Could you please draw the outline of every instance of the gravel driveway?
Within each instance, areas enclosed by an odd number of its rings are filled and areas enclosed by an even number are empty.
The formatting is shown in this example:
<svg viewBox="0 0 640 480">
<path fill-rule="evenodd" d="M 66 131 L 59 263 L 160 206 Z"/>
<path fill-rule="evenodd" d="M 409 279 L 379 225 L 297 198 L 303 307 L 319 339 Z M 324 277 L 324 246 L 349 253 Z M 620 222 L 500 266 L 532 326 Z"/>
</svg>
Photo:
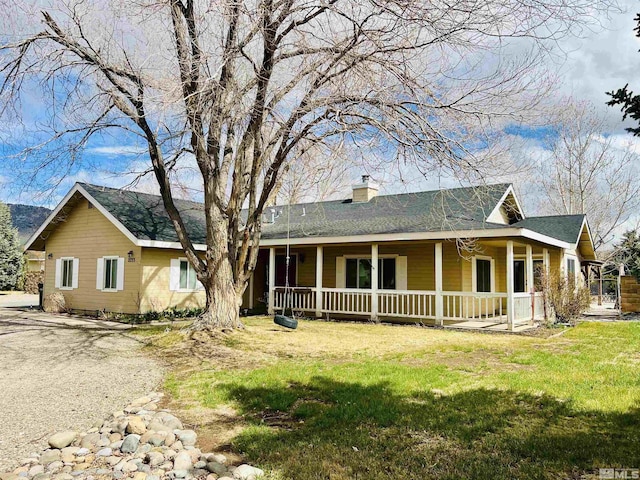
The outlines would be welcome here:
<svg viewBox="0 0 640 480">
<path fill-rule="evenodd" d="M 0 297 L 0 472 L 15 467 L 22 458 L 45 447 L 49 436 L 54 432 L 65 429 L 86 430 L 135 398 L 152 391 L 161 382 L 162 370 L 158 364 L 140 353 L 141 344 L 127 333 L 127 327 L 116 323 L 66 316 L 56 316 L 30 310 L 3 306 L 10 304 L 8 299 Z"/>
</svg>

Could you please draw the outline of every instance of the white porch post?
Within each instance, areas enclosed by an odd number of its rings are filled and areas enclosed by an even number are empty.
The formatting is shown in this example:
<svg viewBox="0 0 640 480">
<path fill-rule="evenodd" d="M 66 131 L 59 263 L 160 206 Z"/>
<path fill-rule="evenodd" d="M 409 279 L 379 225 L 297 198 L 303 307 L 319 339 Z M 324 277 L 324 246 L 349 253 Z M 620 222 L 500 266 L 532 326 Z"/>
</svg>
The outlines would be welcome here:
<svg viewBox="0 0 640 480">
<path fill-rule="evenodd" d="M 268 312 L 271 316 L 275 312 L 274 307 L 274 297 L 275 277 L 275 273 L 276 265 L 275 267 L 276 251 L 272 246 L 269 250 L 269 279 L 268 286 L 269 290 L 268 295 Z"/>
<path fill-rule="evenodd" d="M 506 279 L 507 301 L 507 323 L 510 330 L 514 330 L 514 262 L 513 241 L 509 239 L 506 244 Z"/>
<path fill-rule="evenodd" d="M 526 279 L 527 291 L 531 293 L 534 288 L 534 275 L 533 262 L 532 245 L 526 245 L 526 273 L 527 277 Z"/>
<path fill-rule="evenodd" d="M 527 286 L 527 290 L 530 294 L 529 304 L 530 306 L 531 314 L 530 317 L 533 322 L 535 314 L 534 287 L 534 275 L 533 262 L 532 245 L 526 245 L 526 273 L 527 277 L 526 282 Z"/>
<path fill-rule="evenodd" d="M 323 246 L 317 246 L 316 259 L 316 279 L 315 283 L 316 287 L 316 317 L 319 318 L 322 316 L 323 300 L 322 288 L 323 272 Z"/>
<path fill-rule="evenodd" d="M 550 257 L 548 248 L 543 248 L 543 270 L 544 274 L 543 289 L 547 287 L 544 286 L 548 285 L 550 270 Z M 543 310 L 544 308 L 543 315 L 545 320 L 549 319 L 548 318 L 548 307 L 546 299 L 546 294 L 544 294 L 543 301 Z"/>
<path fill-rule="evenodd" d="M 371 320 L 377 320 L 378 316 L 378 244 L 371 244 Z"/>
<path fill-rule="evenodd" d="M 444 310 L 443 297 L 443 244 L 439 242 L 435 244 L 435 291 L 436 289 L 435 303 L 436 313 L 435 311 L 436 321 L 436 325 L 443 325 Z"/>
</svg>

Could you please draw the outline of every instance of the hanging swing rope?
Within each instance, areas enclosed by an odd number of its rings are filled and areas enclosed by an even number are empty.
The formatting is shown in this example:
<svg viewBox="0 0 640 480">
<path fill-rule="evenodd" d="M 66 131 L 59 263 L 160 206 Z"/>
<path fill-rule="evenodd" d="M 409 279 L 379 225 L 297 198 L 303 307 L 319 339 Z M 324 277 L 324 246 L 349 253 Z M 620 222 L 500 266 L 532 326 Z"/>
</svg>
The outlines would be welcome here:
<svg viewBox="0 0 640 480">
<path fill-rule="evenodd" d="M 290 286 L 289 281 L 290 257 L 290 211 L 291 207 L 288 203 L 287 210 L 287 241 L 286 245 L 285 272 L 285 288 L 284 299 L 282 309 L 282 315 L 285 315 L 287 304 L 287 300 L 293 317 L 293 310 L 291 304 Z"/>
<path fill-rule="evenodd" d="M 274 317 L 274 322 L 279 325 L 288 328 L 293 329 L 297 328 L 298 323 L 293 313 L 292 303 L 289 280 L 290 254 L 290 218 L 291 204 L 288 202 L 287 209 L 287 240 L 286 244 L 285 271 L 285 288 L 282 308 L 282 312 L 279 316 L 277 313 Z M 286 316 L 287 303 L 292 314 L 291 317 Z"/>
</svg>

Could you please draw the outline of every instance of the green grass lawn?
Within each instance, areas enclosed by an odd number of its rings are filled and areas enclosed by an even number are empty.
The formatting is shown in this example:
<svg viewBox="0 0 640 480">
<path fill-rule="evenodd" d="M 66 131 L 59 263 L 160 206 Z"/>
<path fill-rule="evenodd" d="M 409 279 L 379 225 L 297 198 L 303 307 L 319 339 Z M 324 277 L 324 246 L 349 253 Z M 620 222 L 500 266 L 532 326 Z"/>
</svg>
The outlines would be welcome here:
<svg viewBox="0 0 640 480">
<path fill-rule="evenodd" d="M 206 424 L 207 412 L 232 411 L 216 428 L 217 435 L 227 429 L 229 444 L 220 446 L 234 451 L 247 461 L 268 471 L 270 479 L 323 479 L 536 479 L 579 478 L 602 467 L 640 467 L 640 323 L 585 323 L 556 338 L 548 338 L 447 331 L 425 328 L 302 321 L 298 332 L 281 332 L 266 318 L 247 319 L 248 329 L 199 347 L 198 361 L 177 366 L 165 385 L 178 406 L 199 413 L 200 423 Z M 173 359 L 185 354 L 179 334 L 148 332 L 157 348 L 173 352 Z"/>
</svg>

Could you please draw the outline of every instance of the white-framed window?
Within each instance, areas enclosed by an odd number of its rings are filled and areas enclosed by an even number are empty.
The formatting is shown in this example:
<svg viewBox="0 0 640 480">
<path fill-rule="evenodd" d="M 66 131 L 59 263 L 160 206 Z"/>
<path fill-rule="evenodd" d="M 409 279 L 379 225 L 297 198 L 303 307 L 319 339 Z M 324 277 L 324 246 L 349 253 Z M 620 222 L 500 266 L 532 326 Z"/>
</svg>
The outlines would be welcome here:
<svg viewBox="0 0 640 480">
<path fill-rule="evenodd" d="M 577 281 L 577 271 L 576 267 L 577 261 L 575 257 L 569 256 L 566 259 L 566 272 L 567 278 L 569 282 L 573 282 L 575 284 Z"/>
<path fill-rule="evenodd" d="M 574 258 L 567 258 L 567 274 L 570 276 L 575 276 L 576 270 L 576 262 Z"/>
<path fill-rule="evenodd" d="M 73 288 L 73 259 L 62 259 L 62 271 L 61 284 L 61 288 Z"/>
<path fill-rule="evenodd" d="M 345 256 L 341 257 L 336 257 L 336 288 L 372 289 L 372 270 L 371 257 L 361 256 Z M 389 255 L 385 254 L 378 258 L 378 266 L 377 270 L 378 280 L 378 289 L 383 290 L 407 290 L 407 256 Z"/>
<path fill-rule="evenodd" d="M 203 289 L 202 283 L 198 281 L 195 270 L 186 258 L 171 259 L 170 276 L 170 290 L 182 292 L 193 292 Z"/>
<path fill-rule="evenodd" d="M 97 259 L 96 289 L 106 292 L 115 292 L 124 290 L 124 258 L 116 256 L 105 256 Z"/>
<path fill-rule="evenodd" d="M 480 256 L 478 255 L 473 257 L 472 262 L 472 291 L 482 293 L 490 293 L 495 291 L 495 263 L 492 257 L 486 256 Z"/>
<path fill-rule="evenodd" d="M 63 290 L 69 290 L 78 288 L 79 259 L 72 257 L 62 257 L 56 260 L 55 283 L 55 288 Z"/>
<path fill-rule="evenodd" d="M 180 269 L 179 288 L 182 290 L 195 290 L 197 285 L 197 276 L 195 270 L 191 264 L 185 259 L 180 259 Z"/>
</svg>

